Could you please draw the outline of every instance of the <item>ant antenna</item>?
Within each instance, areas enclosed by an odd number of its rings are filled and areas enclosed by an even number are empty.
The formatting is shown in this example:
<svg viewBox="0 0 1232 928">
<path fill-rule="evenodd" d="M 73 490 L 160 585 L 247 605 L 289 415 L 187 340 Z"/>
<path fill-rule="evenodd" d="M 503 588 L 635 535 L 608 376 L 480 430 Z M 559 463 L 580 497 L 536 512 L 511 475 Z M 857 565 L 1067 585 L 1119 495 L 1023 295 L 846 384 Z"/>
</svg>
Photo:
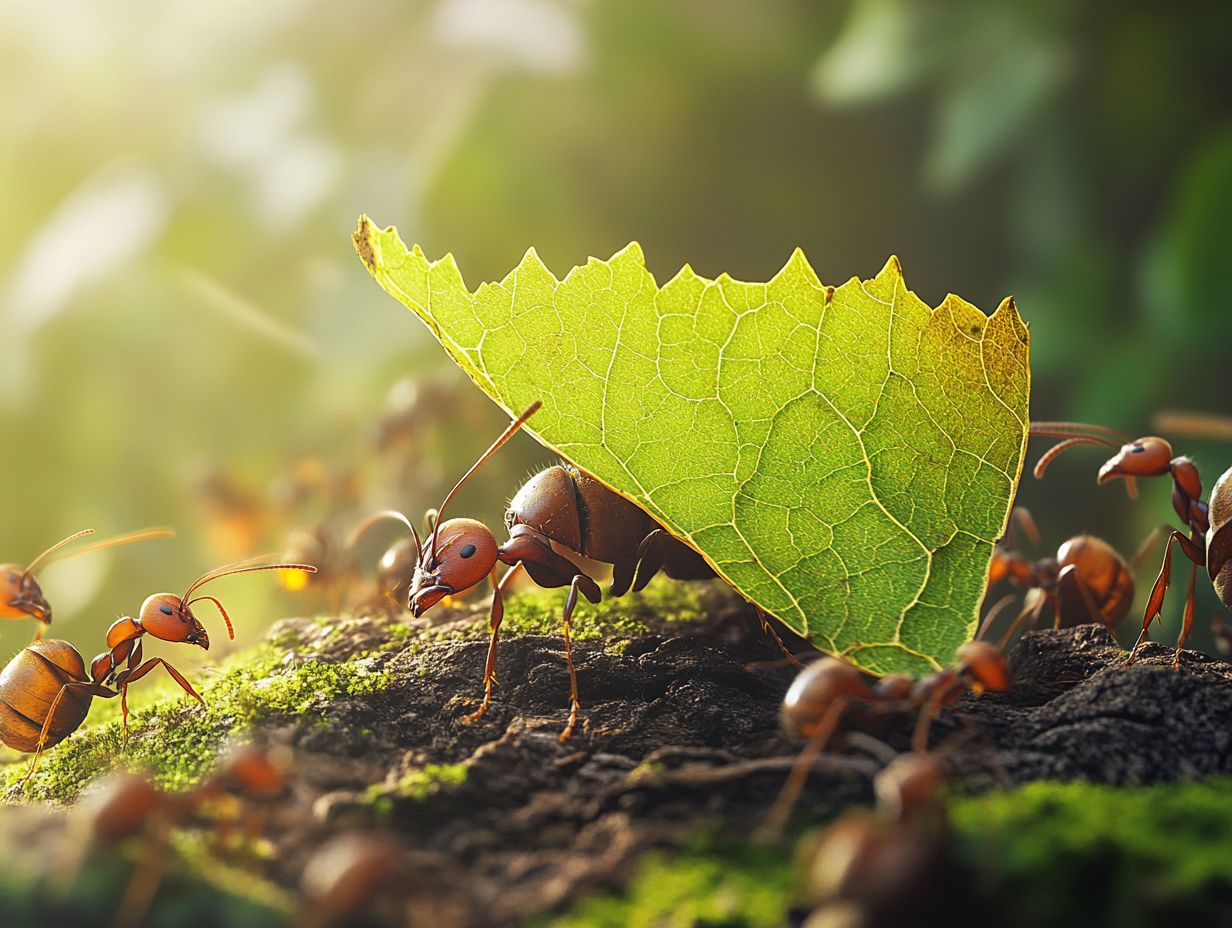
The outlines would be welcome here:
<svg viewBox="0 0 1232 928">
<path fill-rule="evenodd" d="M 185 605 L 190 608 L 193 603 L 205 600 L 211 601 L 216 607 L 224 620 L 228 633 L 229 639 L 234 640 L 235 637 L 232 623 L 228 614 L 222 604 L 216 597 L 206 594 L 187 602 Z"/>
<path fill-rule="evenodd" d="M 378 511 L 369 516 L 354 529 L 348 541 L 348 547 L 354 546 L 366 532 L 379 522 L 386 520 L 393 520 L 399 522 L 410 530 L 414 540 L 416 549 L 416 562 L 419 563 L 422 559 L 422 543 L 417 531 L 411 522 L 402 512 L 390 509 Z"/>
<path fill-rule="evenodd" d="M 974 639 L 976 641 L 981 641 L 995 620 L 1004 609 L 1016 598 L 1014 593 L 1010 593 L 1003 597 L 995 604 L 991 608 L 983 620 Z"/>
<path fill-rule="evenodd" d="M 94 529 L 84 529 L 73 534 L 59 541 L 44 551 L 35 558 L 24 571 L 24 575 L 30 575 L 35 567 L 50 555 L 61 548 L 75 540 L 86 535 L 93 534 Z"/>
<path fill-rule="evenodd" d="M 174 537 L 175 533 L 171 528 L 159 527 L 126 533 L 86 545 L 68 552 L 63 552 L 49 558 L 47 562 L 53 562 L 122 545 L 148 540 Z M 48 555 L 45 553 L 41 558 Z"/>
<path fill-rule="evenodd" d="M 1042 421 L 1030 423 L 1029 432 L 1032 436 L 1070 437 L 1087 434 L 1092 432 L 1116 437 L 1123 443 L 1131 442 L 1130 436 L 1120 430 L 1104 426 L 1086 423 L 1063 421 Z"/>
<path fill-rule="evenodd" d="M 504 431 L 480 457 L 454 486 L 446 496 L 437 510 L 436 526 L 442 525 L 441 518 L 446 506 L 457 491 L 488 458 L 513 436 L 542 405 L 542 401 L 535 401 L 515 420 Z M 436 564 L 438 532 L 434 528 L 432 539 L 431 562 Z"/>
<path fill-rule="evenodd" d="M 294 563 L 259 563 L 271 557 L 266 555 L 224 566 L 207 572 L 192 583 L 180 599 L 183 603 L 196 589 L 205 584 L 226 576 L 243 573 L 259 571 L 284 569 L 293 570 L 300 570 L 310 573 L 316 573 L 316 566 Z"/>
</svg>

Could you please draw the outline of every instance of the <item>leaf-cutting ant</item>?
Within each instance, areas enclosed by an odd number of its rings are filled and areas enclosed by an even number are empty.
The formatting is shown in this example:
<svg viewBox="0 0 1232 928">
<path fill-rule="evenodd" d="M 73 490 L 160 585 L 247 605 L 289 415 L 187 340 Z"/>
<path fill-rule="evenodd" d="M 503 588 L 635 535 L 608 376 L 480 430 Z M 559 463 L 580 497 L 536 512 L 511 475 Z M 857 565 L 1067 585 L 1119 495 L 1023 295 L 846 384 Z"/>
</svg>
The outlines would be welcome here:
<svg viewBox="0 0 1232 928">
<path fill-rule="evenodd" d="M 908 753 L 897 757 L 874 777 L 877 811 L 851 810 L 840 817 L 804 850 L 805 901 L 816 908 L 807 925 L 859 925 L 874 928 L 912 924 L 943 924 L 953 919 L 945 917 L 962 906 L 953 898 L 964 889 L 948 849 L 949 828 L 942 793 L 944 781 L 939 761 L 930 754 Z"/>
<path fill-rule="evenodd" d="M 123 728 L 127 737 L 127 688 L 161 665 L 186 693 L 204 705 L 204 701 L 178 669 L 159 656 L 142 662 L 142 636 L 147 634 L 164 641 L 191 644 L 209 650 L 209 635 L 190 609 L 192 604 L 205 599 L 213 603 L 223 617 L 230 638 L 235 638 L 232 623 L 220 600 L 208 594 L 188 599 L 200 586 L 226 576 L 254 571 L 291 569 L 314 572 L 314 566 L 299 564 L 258 564 L 248 561 L 213 569 L 195 580 L 181 597 L 168 593 L 153 594 L 143 602 L 137 618 L 124 616 L 112 624 L 105 635 L 108 649 L 92 659 L 88 673 L 81 653 L 65 640 L 46 639 L 33 642 L 13 657 L 0 674 L 0 741 L 17 750 L 34 753 L 29 770 L 18 788 L 22 788 L 34 773 L 43 749 L 57 745 L 83 723 L 94 697 L 121 698 Z"/>
<path fill-rule="evenodd" d="M 1055 556 L 1032 561 L 1013 549 L 1008 535 L 994 550 L 989 573 L 989 588 L 1007 579 L 1028 590 L 1023 609 L 1010 628 L 1015 628 L 1026 619 L 1033 628 L 1051 602 L 1055 628 L 1065 628 L 1088 623 L 1101 624 L 1114 631 L 1132 605 L 1135 589 L 1133 571 L 1149 550 L 1149 543 L 1129 563 L 1109 544 L 1096 536 L 1085 534 L 1072 537 L 1059 547 Z M 1011 515 L 1011 526 L 1020 527 L 1038 548 L 1042 544 L 1034 521 L 1026 509 L 1016 506 Z"/>
<path fill-rule="evenodd" d="M 601 601 L 600 586 L 572 559 L 579 556 L 614 565 L 609 597 L 641 590 L 659 570 L 676 580 L 708 579 L 716 575 L 700 554 L 673 536 L 642 509 L 568 463 L 560 463 L 534 474 L 514 496 L 504 517 L 510 538 L 499 546 L 491 530 L 476 520 L 461 518 L 439 521 L 423 542 L 409 519 L 394 512 L 414 536 L 417 564 L 408 594 L 409 609 L 416 618 L 446 597 L 474 587 L 490 575 L 498 562 L 510 567 L 498 581 L 493 579 L 494 592 L 489 624 L 491 633 L 485 670 L 483 703 L 467 719 L 478 720 L 489 706 L 495 677 L 498 633 L 504 613 L 503 596 L 506 585 L 522 568 L 539 587 L 569 587 L 562 617 L 570 691 L 570 716 L 560 740 L 567 740 L 576 724 L 580 704 L 571 648 L 570 623 L 580 593 L 592 603 Z M 542 405 L 536 401 L 496 439 L 446 495 L 437 512 L 442 515 L 456 492 Z"/>
<path fill-rule="evenodd" d="M 1192 563 L 1181 630 L 1172 665 L 1179 668 L 1181 652 L 1192 628 L 1197 569 L 1206 566 L 1208 576 L 1225 607 L 1232 604 L 1232 467 L 1223 473 L 1213 488 L 1208 500 L 1203 500 L 1201 477 L 1195 463 L 1186 456 L 1174 456 L 1171 444 L 1163 438 L 1150 436 L 1131 441 L 1126 438 L 1115 455 L 1101 466 L 1098 476 L 1100 485 L 1120 477 L 1132 482 L 1135 478 L 1168 476 L 1173 480 L 1173 508 L 1189 534 L 1175 530 L 1169 531 L 1160 572 L 1153 586 L 1145 608 L 1141 632 L 1128 660 L 1132 664 L 1146 640 L 1151 622 L 1160 615 L 1170 581 L 1173 544 L 1177 545 Z M 1117 448 L 1117 443 L 1106 436 L 1122 434 L 1110 429 L 1073 423 L 1042 423 L 1031 425 L 1032 434 L 1063 438 L 1041 457 L 1035 468 L 1035 477 L 1042 477 L 1049 463 L 1066 450 L 1077 445 L 1098 445 Z"/>
<path fill-rule="evenodd" d="M 1006 692 L 1012 687 L 1011 675 L 1001 648 L 978 639 L 958 647 L 955 663 L 918 680 L 904 674 L 892 674 L 875 681 L 839 657 L 824 656 L 809 664 L 798 674 L 785 695 L 782 707 L 783 727 L 807 742 L 766 819 L 762 832 L 767 837 L 778 836 L 803 787 L 813 760 L 820 754 L 845 717 L 862 724 L 889 713 L 919 712 L 912 743 L 914 752 L 926 752 L 932 722 L 941 709 L 953 704 L 963 693 Z M 985 619 L 984 629 L 992 623 Z"/>
<path fill-rule="evenodd" d="M 128 533 L 80 547 L 67 552 L 61 550 L 78 538 L 92 534 L 94 529 L 84 529 L 61 540 L 40 554 L 26 568 L 13 564 L 0 565 L 0 619 L 16 620 L 33 617 L 38 623 L 32 640 L 38 641 L 52 620 L 52 609 L 44 595 L 34 573 L 35 568 L 55 561 L 143 540 L 173 537 L 174 531 L 164 528 L 155 528 Z"/>
</svg>

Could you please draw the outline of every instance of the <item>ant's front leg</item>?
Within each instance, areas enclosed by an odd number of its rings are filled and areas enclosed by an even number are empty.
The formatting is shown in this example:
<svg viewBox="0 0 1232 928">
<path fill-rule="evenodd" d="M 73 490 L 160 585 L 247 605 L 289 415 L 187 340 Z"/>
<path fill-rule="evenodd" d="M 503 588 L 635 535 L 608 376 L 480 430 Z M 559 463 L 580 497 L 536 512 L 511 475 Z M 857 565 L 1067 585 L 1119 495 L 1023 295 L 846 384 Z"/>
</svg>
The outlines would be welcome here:
<svg viewBox="0 0 1232 928">
<path fill-rule="evenodd" d="M 1184 554 L 1194 563 L 1194 571 L 1189 584 L 1186 608 L 1186 620 L 1178 646 L 1183 644 L 1192 623 L 1194 584 L 1196 577 L 1196 568 L 1205 564 L 1205 552 L 1197 542 L 1188 538 L 1179 531 L 1173 530 L 1170 534 L 1166 544 L 1164 557 L 1160 572 L 1152 589 L 1144 614 L 1141 633 L 1126 663 L 1133 665 L 1141 648 L 1147 639 L 1148 630 L 1152 621 L 1160 615 L 1170 581 L 1172 551 L 1174 543 L 1179 544 Z M 1179 666 L 1179 649 L 1174 662 L 1174 666 Z"/>
<path fill-rule="evenodd" d="M 498 634 L 504 612 L 503 592 L 506 585 L 519 571 L 523 566 L 521 560 L 506 572 L 499 582 L 493 582 L 493 598 L 489 622 L 490 628 L 490 640 L 484 676 L 484 696 L 480 706 L 475 712 L 464 717 L 464 721 L 473 722 L 481 718 L 490 703 L 492 687 L 496 682 L 495 674 Z"/>
</svg>

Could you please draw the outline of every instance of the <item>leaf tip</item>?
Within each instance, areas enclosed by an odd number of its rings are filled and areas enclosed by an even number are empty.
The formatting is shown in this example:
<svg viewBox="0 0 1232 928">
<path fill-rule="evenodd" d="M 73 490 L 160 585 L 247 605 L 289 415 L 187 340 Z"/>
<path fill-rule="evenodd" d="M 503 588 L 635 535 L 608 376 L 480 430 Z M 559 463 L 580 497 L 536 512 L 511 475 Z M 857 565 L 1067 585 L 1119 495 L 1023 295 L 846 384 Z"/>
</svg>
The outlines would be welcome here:
<svg viewBox="0 0 1232 928">
<path fill-rule="evenodd" d="M 900 281 L 904 279 L 903 269 L 900 261 L 896 255 L 890 255 L 880 274 L 888 274 L 892 277 Z"/>
<path fill-rule="evenodd" d="M 641 266 L 645 266 L 645 258 L 643 250 L 640 244 L 636 241 L 631 241 L 622 249 L 612 256 L 612 261 L 625 257 L 633 260 Z"/>
<path fill-rule="evenodd" d="M 365 214 L 361 214 L 358 220 L 357 228 L 352 237 L 353 244 L 357 253 L 370 272 L 374 271 L 379 258 L 379 251 L 373 239 L 374 227 L 369 217 Z"/>
</svg>

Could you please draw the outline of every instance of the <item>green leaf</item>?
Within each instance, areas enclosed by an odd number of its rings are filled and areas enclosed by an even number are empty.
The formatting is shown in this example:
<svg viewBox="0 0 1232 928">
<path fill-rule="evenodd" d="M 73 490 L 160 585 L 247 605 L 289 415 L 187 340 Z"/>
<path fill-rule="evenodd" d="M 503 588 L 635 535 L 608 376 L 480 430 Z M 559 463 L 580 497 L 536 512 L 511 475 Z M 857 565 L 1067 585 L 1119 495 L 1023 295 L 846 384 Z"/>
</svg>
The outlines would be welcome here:
<svg viewBox="0 0 1232 928">
<path fill-rule="evenodd" d="M 995 539 L 1002 536 L 1023 461 L 1028 417 L 1028 333 L 1010 299 L 990 317 L 953 295 L 932 311 L 906 288 L 895 258 L 871 281 L 824 287 L 798 249 L 769 284 L 704 279 L 686 267 L 661 289 L 646 269 L 640 247 L 633 243 L 607 261 L 593 259 L 558 282 L 531 249 L 504 281 L 468 290 L 451 255 L 430 263 L 418 247 L 408 250 L 393 228 L 378 230 L 363 216 L 354 240 L 363 262 L 385 289 L 421 317 L 456 362 L 503 408 L 515 415 L 536 399 L 544 402 L 529 427 L 540 441 L 644 508 L 674 534 L 692 544 L 735 589 L 829 652 L 842 652 L 870 672 L 922 672 L 947 662 L 974 630 Z"/>
</svg>

